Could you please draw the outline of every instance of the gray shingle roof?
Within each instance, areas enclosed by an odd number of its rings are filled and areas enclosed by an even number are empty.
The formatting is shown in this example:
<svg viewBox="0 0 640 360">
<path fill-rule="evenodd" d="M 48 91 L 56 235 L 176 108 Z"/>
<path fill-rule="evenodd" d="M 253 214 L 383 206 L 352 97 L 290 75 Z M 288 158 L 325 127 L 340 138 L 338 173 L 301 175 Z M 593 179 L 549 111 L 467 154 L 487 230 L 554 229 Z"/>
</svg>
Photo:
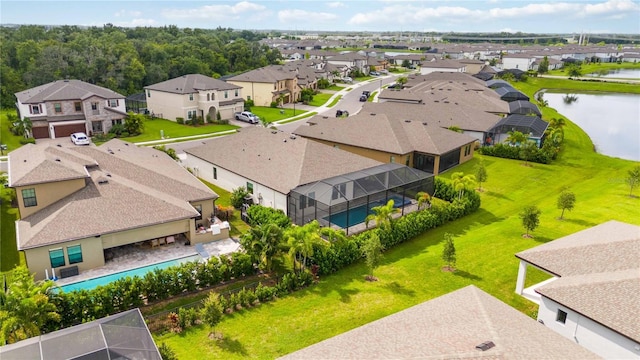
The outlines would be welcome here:
<svg viewBox="0 0 640 360">
<path fill-rule="evenodd" d="M 316 142 L 299 137 L 291 138 L 292 134 L 260 127 L 245 127 L 237 134 L 214 139 L 201 146 L 186 150 L 187 155 L 196 157 L 285 194 L 300 185 L 351 172 L 379 165 L 379 162 Z"/>
<path fill-rule="evenodd" d="M 416 151 L 431 154 L 440 155 L 475 141 L 472 137 L 442 128 L 434 119 L 420 112 L 426 106 L 409 104 L 391 103 L 367 103 L 361 112 L 345 119 L 319 116 L 315 116 L 307 122 L 316 125 L 303 125 L 297 128 L 294 133 L 310 138 L 345 144 L 402 155 Z"/>
<path fill-rule="evenodd" d="M 189 74 L 144 87 L 147 89 L 171 93 L 184 94 L 196 93 L 200 90 L 231 90 L 241 88 L 241 87 L 214 78 L 199 74 Z"/>
<path fill-rule="evenodd" d="M 536 289 L 537 292 L 615 331 L 636 341 L 640 341 L 640 329 L 638 325 L 640 310 L 640 226 L 614 221 L 610 221 L 516 254 L 516 257 L 560 277 L 552 282 Z"/>
<path fill-rule="evenodd" d="M 97 96 L 106 99 L 124 99 L 124 96 L 112 90 L 78 80 L 59 80 L 39 86 L 14 94 L 21 103 L 39 103 L 51 101 L 76 100 L 85 99 L 91 96 Z"/>
<path fill-rule="evenodd" d="M 459 359 L 463 358 L 504 359 L 595 359 L 599 357 L 535 321 L 474 286 L 470 285 L 466 287 L 372 322 L 285 356 L 281 359 Z M 486 341 L 491 341 L 496 345 L 485 352 L 474 348 Z"/>
<path fill-rule="evenodd" d="M 296 73 L 289 70 L 280 65 L 272 65 L 253 70 L 228 78 L 227 81 L 251 82 L 264 83 L 274 83 L 283 80 L 292 79 L 296 77 Z"/>
</svg>

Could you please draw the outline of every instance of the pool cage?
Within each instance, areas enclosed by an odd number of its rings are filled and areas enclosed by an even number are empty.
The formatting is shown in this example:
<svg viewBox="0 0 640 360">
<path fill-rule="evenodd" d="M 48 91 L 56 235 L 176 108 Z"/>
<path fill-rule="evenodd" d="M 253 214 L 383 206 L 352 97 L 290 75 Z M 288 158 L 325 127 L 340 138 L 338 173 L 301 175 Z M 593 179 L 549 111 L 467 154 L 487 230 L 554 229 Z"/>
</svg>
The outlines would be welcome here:
<svg viewBox="0 0 640 360">
<path fill-rule="evenodd" d="M 390 199 L 394 200 L 394 206 L 399 209 L 404 216 L 406 206 L 414 203 L 417 192 L 426 192 L 432 195 L 434 188 L 433 174 L 395 163 L 389 163 L 299 186 L 291 191 L 288 197 L 288 215 L 294 224 L 302 225 L 316 219 L 323 226 L 331 226 L 345 229 L 349 234 L 349 228 L 364 222 L 367 215 L 372 213 L 371 208 L 388 203 Z"/>
</svg>

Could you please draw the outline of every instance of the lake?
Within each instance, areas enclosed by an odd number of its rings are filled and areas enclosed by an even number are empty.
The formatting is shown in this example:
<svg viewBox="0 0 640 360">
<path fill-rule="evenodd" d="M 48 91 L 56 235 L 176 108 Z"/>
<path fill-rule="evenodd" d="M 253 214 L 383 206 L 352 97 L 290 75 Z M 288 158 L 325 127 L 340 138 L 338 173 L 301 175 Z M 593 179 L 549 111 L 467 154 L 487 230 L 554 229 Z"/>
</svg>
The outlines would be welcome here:
<svg viewBox="0 0 640 360">
<path fill-rule="evenodd" d="M 636 79 L 640 79 L 640 69 L 617 69 L 615 70 L 611 70 L 606 74 L 601 75 L 597 73 L 592 73 L 585 75 L 591 77 L 614 78 Z"/>
<path fill-rule="evenodd" d="M 640 95 L 632 94 L 617 94 L 595 93 L 586 94 L 570 93 L 577 96 L 577 101 L 567 105 L 563 99 L 566 93 L 552 93 L 546 92 L 543 98 L 549 102 L 549 107 L 553 108 L 579 126 L 588 134 L 596 146 L 598 152 L 605 155 L 631 160 L 640 161 Z"/>
</svg>

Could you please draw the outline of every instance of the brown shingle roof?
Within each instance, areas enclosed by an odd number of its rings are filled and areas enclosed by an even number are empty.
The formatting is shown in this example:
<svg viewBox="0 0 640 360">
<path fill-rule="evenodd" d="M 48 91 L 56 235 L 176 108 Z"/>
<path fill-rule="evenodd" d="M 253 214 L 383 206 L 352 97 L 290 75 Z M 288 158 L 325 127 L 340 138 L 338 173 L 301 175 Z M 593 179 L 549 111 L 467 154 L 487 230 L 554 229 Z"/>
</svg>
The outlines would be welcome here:
<svg viewBox="0 0 640 360">
<path fill-rule="evenodd" d="M 214 139 L 201 146 L 186 150 L 187 155 L 196 157 L 285 194 L 297 186 L 358 170 L 369 168 L 380 164 L 379 162 L 341 150 L 299 137 L 292 139 L 292 135 L 281 131 L 272 130 L 261 127 L 245 127 L 237 134 Z"/>
<path fill-rule="evenodd" d="M 38 86 L 15 94 L 18 100 L 22 103 L 40 103 L 50 101 L 75 100 L 84 99 L 93 95 L 106 99 L 124 99 L 124 96 L 109 89 L 88 83 L 78 80 L 60 80 Z"/>
<path fill-rule="evenodd" d="M 232 84 L 200 74 L 189 74 L 144 87 L 147 89 L 171 93 L 182 94 L 196 93 L 200 90 L 231 90 L 241 88 L 239 86 Z"/>
<path fill-rule="evenodd" d="M 470 285 L 466 287 L 367 324 L 285 356 L 281 359 L 458 359 L 462 358 L 505 359 L 596 359 L 598 356 L 556 333 L 474 286 Z M 486 341 L 491 341 L 496 345 L 484 352 L 475 347 Z"/>
<path fill-rule="evenodd" d="M 292 79 L 296 77 L 296 73 L 285 69 L 280 65 L 271 65 L 246 72 L 232 77 L 227 79 L 227 81 L 252 82 L 263 83 L 273 83 L 278 81 Z"/>
</svg>

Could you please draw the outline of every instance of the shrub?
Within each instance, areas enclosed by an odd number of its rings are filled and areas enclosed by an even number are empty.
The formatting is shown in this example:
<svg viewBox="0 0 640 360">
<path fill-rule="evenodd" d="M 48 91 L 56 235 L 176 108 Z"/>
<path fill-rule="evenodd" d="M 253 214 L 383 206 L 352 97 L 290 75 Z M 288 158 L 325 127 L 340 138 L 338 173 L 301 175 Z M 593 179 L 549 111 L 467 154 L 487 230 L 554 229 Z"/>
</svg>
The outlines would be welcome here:
<svg viewBox="0 0 640 360">
<path fill-rule="evenodd" d="M 249 224 L 253 227 L 259 225 L 264 225 L 272 223 L 275 224 L 284 229 L 289 227 L 291 225 L 291 221 L 289 217 L 281 210 L 263 206 L 261 205 L 252 205 L 247 211 L 247 215 L 249 219 Z"/>
<path fill-rule="evenodd" d="M 231 204 L 235 207 L 233 208 L 240 209 L 244 203 L 244 199 L 249 193 L 245 186 L 240 186 L 239 188 L 233 189 L 230 198 Z"/>
<path fill-rule="evenodd" d="M 23 145 L 28 144 L 35 144 L 36 142 L 35 138 L 22 138 L 18 141 Z"/>
<path fill-rule="evenodd" d="M 197 312 L 195 308 L 180 308 L 178 311 L 178 324 L 181 329 L 186 329 L 192 326 L 196 325 L 198 318 Z"/>
<path fill-rule="evenodd" d="M 197 124 L 200 125 L 204 125 L 205 123 L 205 121 L 202 116 L 198 116 L 196 120 L 197 120 Z"/>
<path fill-rule="evenodd" d="M 249 99 L 244 101 L 244 110 L 249 112 L 254 105 L 254 101 Z"/>
<path fill-rule="evenodd" d="M 275 297 L 276 293 L 276 288 L 268 286 L 265 286 L 261 283 L 260 282 L 256 288 L 255 288 L 254 292 L 257 298 L 260 302 L 266 302 L 271 300 Z"/>
<path fill-rule="evenodd" d="M 520 147 L 515 146 L 511 146 L 507 144 L 500 143 L 493 146 L 489 146 L 483 147 L 479 150 L 481 154 L 486 155 L 517 160 L 522 159 Z M 543 149 L 536 148 L 532 156 L 527 160 L 533 162 L 546 164 L 550 163 L 551 159 L 555 157 L 556 150 L 548 145 L 546 149 L 543 144 Z"/>
<path fill-rule="evenodd" d="M 206 122 L 210 124 L 213 123 L 214 123 L 214 121 L 210 114 L 207 114 L 206 117 Z"/>
<path fill-rule="evenodd" d="M 115 124 L 110 128 L 109 133 L 112 134 L 117 135 L 115 136 L 120 137 L 122 133 L 126 131 L 124 125 L 120 124 Z"/>
<path fill-rule="evenodd" d="M 182 117 L 176 117 L 176 122 L 179 124 L 184 124 L 185 122 L 184 118 Z"/>
<path fill-rule="evenodd" d="M 276 101 L 272 101 L 270 104 L 271 109 L 272 108 L 276 108 L 278 107 L 278 103 Z"/>
</svg>

